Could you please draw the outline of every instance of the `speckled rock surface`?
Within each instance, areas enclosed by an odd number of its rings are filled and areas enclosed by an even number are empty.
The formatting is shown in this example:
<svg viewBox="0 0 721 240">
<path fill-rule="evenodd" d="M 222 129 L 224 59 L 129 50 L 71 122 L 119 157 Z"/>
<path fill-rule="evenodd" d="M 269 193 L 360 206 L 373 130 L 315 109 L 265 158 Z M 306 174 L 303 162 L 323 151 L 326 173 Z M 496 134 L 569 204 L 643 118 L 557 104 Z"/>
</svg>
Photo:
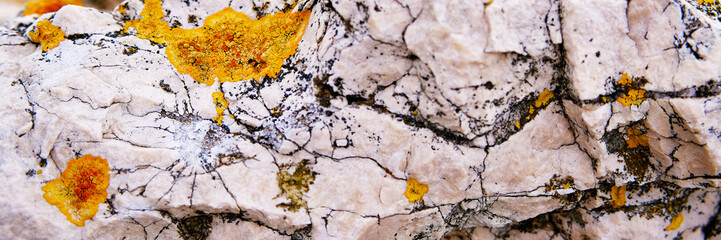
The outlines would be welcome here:
<svg viewBox="0 0 721 240">
<path fill-rule="evenodd" d="M 697 239 L 721 237 L 721 26 L 718 1 L 653 0 L 645 1 L 602 0 L 490 1 L 379 0 L 299 1 L 163 1 L 164 21 L 174 28 L 200 28 L 207 17 L 227 7 L 256 19 L 279 12 L 311 11 L 310 18 L 295 54 L 286 59 L 277 76 L 245 81 L 202 84 L 180 71 L 167 59 L 166 45 L 144 39 L 123 28 L 130 20 L 139 19 L 146 1 L 128 0 L 111 12 L 69 5 L 56 12 L 10 19 L 0 30 L 0 220 L 0 239 L 449 239 L 535 238 L 540 239 Z M 78 228 L 43 198 L 42 187 L 65 171 L 70 160 L 88 154 L 103 157 L 111 169 L 107 198 L 94 217 Z M 42 20 L 49 20 L 64 32 L 65 40 L 46 52 L 28 36 Z M 422 192 L 420 185 L 428 186 L 421 199 L 414 201 L 408 191 Z M 229 105 L 215 104 L 213 92 L 220 92 Z"/>
</svg>

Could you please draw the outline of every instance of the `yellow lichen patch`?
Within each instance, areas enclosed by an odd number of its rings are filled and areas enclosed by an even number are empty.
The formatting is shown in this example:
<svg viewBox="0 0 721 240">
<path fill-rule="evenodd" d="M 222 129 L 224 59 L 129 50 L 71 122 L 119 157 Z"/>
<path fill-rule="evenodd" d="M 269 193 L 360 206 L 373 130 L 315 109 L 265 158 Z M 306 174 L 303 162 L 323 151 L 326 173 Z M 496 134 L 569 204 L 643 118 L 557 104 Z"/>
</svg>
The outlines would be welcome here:
<svg viewBox="0 0 721 240">
<path fill-rule="evenodd" d="M 214 119 L 219 125 L 222 124 L 223 117 L 224 111 L 228 108 L 228 104 L 222 92 L 214 92 L 212 95 L 214 105 L 215 104 L 217 115 Z M 230 115 L 232 118 L 232 115 L 228 109 Z"/>
<path fill-rule="evenodd" d="M 63 31 L 58 27 L 51 24 L 53 23 L 49 20 L 39 21 L 36 25 L 37 29 L 28 33 L 29 36 L 32 41 L 41 44 L 43 51 L 47 51 L 52 49 L 58 46 L 61 41 L 65 40 L 65 35 Z"/>
<path fill-rule="evenodd" d="M 698 0 L 696 1 L 700 4 L 715 4 L 716 0 Z"/>
<path fill-rule="evenodd" d="M 637 89 L 632 89 L 627 93 L 625 94 L 621 97 L 616 100 L 621 103 L 624 106 L 629 107 L 633 105 L 640 106 L 646 98 L 645 99 L 644 95 L 646 91 L 641 89 L 635 90 Z"/>
<path fill-rule="evenodd" d="M 634 105 L 639 106 L 646 100 L 646 90 L 641 89 L 643 85 L 645 85 L 647 81 L 643 78 L 632 78 L 626 73 L 622 73 L 621 79 L 617 80 L 618 88 L 624 93 L 620 98 L 615 99 L 624 106 L 629 107 Z"/>
<path fill-rule="evenodd" d="M 524 125 L 529 122 L 538 114 L 539 110 L 544 109 L 548 106 L 551 100 L 554 96 L 553 92 L 547 89 L 544 89 L 532 103 L 527 103 L 529 109 L 527 113 L 521 113 L 523 117 L 515 122 L 516 129 L 520 129 Z"/>
<path fill-rule="evenodd" d="M 161 18 L 165 16 L 162 7 L 161 0 L 145 0 L 145 6 L 141 13 L 140 18 L 126 23 L 124 27 L 125 31 L 128 32 L 130 28 L 135 29 L 137 37 L 150 40 L 151 41 L 159 43 L 165 43 L 164 37 L 169 36 L 171 29 L 167 22 L 163 21 Z"/>
<path fill-rule="evenodd" d="M 554 174 L 554 176 L 550 179 L 549 183 L 545 184 L 545 191 L 547 192 L 555 190 L 563 189 L 567 189 L 571 188 L 575 186 L 574 179 L 574 178 L 570 176 L 564 177 L 563 178 L 559 176 Z"/>
<path fill-rule="evenodd" d="M 537 109 L 538 108 L 544 107 L 548 105 L 550 100 L 553 98 L 554 94 L 550 90 L 546 89 L 544 89 L 544 91 L 540 93 L 538 98 L 534 101 L 534 105 Z"/>
<path fill-rule="evenodd" d="M 611 188 L 611 192 L 612 204 L 614 208 L 624 206 L 626 202 L 626 197 L 625 193 L 626 189 L 626 185 L 624 185 L 620 187 L 614 186 Z"/>
<path fill-rule="evenodd" d="M 407 184 L 407 188 L 404 194 L 410 203 L 414 203 L 415 202 L 423 199 L 424 194 L 428 192 L 429 188 L 428 185 L 420 183 L 420 182 L 413 178 L 409 178 L 406 182 Z"/>
<path fill-rule="evenodd" d="M 73 5 L 84 6 L 81 0 L 37 0 L 26 3 L 25 7 L 25 11 L 23 12 L 23 16 L 26 16 L 34 14 L 42 15 L 42 14 L 51 12 L 55 12 L 64 6 L 69 5 Z"/>
<path fill-rule="evenodd" d="M 671 222 L 670 225 L 665 228 L 665 231 L 670 231 L 677 230 L 682 224 L 684 220 L 683 216 L 680 212 L 677 216 L 673 217 Z"/>
<path fill-rule="evenodd" d="M 43 197 L 49 204 L 54 205 L 66 216 L 68 221 L 78 226 L 84 226 L 84 221 L 92 218 L 96 213 L 98 209 L 98 205 L 106 200 L 107 196 L 106 190 L 109 184 L 109 168 L 107 160 L 90 155 L 84 155 L 81 158 L 70 160 L 67 167 L 62 173 L 59 179 L 54 179 L 41 188 L 45 192 Z"/>
<path fill-rule="evenodd" d="M 621 79 L 620 79 L 616 82 L 621 85 L 629 85 L 634 81 L 629 77 L 628 73 L 622 73 L 622 75 Z"/>
<path fill-rule="evenodd" d="M 169 61 L 182 73 L 188 74 L 200 83 L 211 85 L 217 76 L 220 82 L 258 79 L 265 76 L 276 77 L 282 66 L 284 59 L 294 54 L 308 22 L 310 11 L 291 13 L 279 12 L 273 15 L 268 15 L 258 20 L 252 20 L 247 16 L 230 8 L 226 8 L 206 18 L 203 27 L 192 29 L 170 28 L 168 24 L 160 19 L 164 16 L 160 0 L 147 0 L 146 5 L 141 14 L 141 18 L 126 24 L 126 30 L 134 29 L 138 32 L 136 36 L 167 45 L 166 51 Z"/>
<path fill-rule="evenodd" d="M 126 9 L 127 5 L 125 4 L 120 4 L 122 5 L 118 5 L 117 8 L 118 12 L 123 15 L 127 14 L 127 10 Z"/>
<path fill-rule="evenodd" d="M 626 131 L 629 138 L 626 142 L 629 148 L 635 148 L 639 146 L 649 147 L 649 139 L 640 129 L 636 128 L 627 128 Z"/>
</svg>

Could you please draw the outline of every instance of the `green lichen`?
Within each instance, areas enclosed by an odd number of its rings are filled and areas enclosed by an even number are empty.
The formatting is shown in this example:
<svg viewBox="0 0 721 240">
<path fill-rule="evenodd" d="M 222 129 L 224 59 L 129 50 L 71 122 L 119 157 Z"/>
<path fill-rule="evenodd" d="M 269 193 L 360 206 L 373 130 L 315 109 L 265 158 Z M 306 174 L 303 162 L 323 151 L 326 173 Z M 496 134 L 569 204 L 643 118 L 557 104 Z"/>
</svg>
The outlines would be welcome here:
<svg viewBox="0 0 721 240">
<path fill-rule="evenodd" d="M 278 187 L 279 187 L 281 191 L 280 195 L 284 196 L 290 201 L 288 202 L 281 203 L 276 206 L 284 208 L 293 212 L 297 212 L 302 207 L 308 209 L 307 203 L 303 198 L 305 193 L 309 191 L 309 186 L 314 182 L 317 172 L 314 172 L 309 166 L 308 160 L 304 160 L 296 166 L 290 165 L 281 165 L 277 174 Z M 291 175 L 290 171 L 294 166 L 295 169 Z"/>
</svg>

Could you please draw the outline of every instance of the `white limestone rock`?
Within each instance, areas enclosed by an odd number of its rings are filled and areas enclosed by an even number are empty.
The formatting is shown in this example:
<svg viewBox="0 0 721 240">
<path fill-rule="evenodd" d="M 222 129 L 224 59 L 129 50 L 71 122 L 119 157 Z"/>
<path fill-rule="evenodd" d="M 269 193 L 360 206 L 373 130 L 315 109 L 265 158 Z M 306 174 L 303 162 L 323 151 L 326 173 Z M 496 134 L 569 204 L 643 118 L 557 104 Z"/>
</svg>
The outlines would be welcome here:
<svg viewBox="0 0 721 240">
<path fill-rule="evenodd" d="M 200 84 L 169 62 L 164 46 L 123 31 L 124 22 L 138 18 L 146 1 L 128 0 L 111 12 L 69 5 L 58 12 L 10 19 L 0 30 L 0 167 L 0 224 L 4 237 L 17 239 L 207 239 L 350 239 L 631 238 L 701 239 L 721 236 L 719 208 L 721 168 L 721 46 L 720 6 L 682 0 L 624 1 L 553 0 L 543 1 L 306 1 L 162 1 L 166 20 L 172 27 L 198 28 L 208 16 L 228 6 L 255 19 L 282 11 L 311 11 L 309 23 L 294 55 L 286 59 L 278 76 L 246 81 Z M 42 186 L 61 175 L 71 159 L 87 154 L 104 157 L 112 168 L 106 200 L 85 227 L 77 227 L 43 198 Z M 27 37 L 37 22 L 48 19 L 65 32 L 66 40 L 47 52 Z M 222 92 L 228 104 L 220 124 L 212 93 Z M 625 72 L 632 82 L 619 81 Z M 671 223 L 683 215 L 681 224 Z"/>
</svg>

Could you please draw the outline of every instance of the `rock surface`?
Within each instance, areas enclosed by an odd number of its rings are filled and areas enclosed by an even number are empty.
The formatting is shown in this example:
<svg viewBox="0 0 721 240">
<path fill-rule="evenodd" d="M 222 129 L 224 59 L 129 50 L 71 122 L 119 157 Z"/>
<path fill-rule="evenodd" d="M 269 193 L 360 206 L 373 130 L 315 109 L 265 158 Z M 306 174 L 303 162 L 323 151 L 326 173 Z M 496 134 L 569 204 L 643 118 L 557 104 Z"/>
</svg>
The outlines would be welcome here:
<svg viewBox="0 0 721 240">
<path fill-rule="evenodd" d="M 311 11 L 309 22 L 295 54 L 285 60 L 278 76 L 245 81 L 201 84 L 169 63 L 166 45 L 140 38 L 123 26 L 140 16 L 146 1 L 128 0 L 111 12 L 69 5 L 57 12 L 13 18 L 0 28 L 0 167 L 0 229 L 4 238 L 15 239 L 450 239 L 529 238 L 590 239 L 696 239 L 721 237 L 721 27 L 719 1 L 525 0 L 467 1 L 376 0 L 306 1 L 163 1 L 164 21 L 174 28 L 199 28 L 208 16 L 228 6 L 254 19 L 280 12 Z M 43 198 L 42 187 L 65 171 L 69 161 L 87 154 L 103 157 L 111 167 L 107 198 L 94 217 L 78 228 Z M 63 30 L 66 39 L 46 52 L 27 35 L 44 19 Z M 408 191 L 422 192 L 421 185 L 428 187 L 421 200 L 410 200 Z M 221 92 L 228 106 L 214 101 L 213 92 Z"/>
</svg>

